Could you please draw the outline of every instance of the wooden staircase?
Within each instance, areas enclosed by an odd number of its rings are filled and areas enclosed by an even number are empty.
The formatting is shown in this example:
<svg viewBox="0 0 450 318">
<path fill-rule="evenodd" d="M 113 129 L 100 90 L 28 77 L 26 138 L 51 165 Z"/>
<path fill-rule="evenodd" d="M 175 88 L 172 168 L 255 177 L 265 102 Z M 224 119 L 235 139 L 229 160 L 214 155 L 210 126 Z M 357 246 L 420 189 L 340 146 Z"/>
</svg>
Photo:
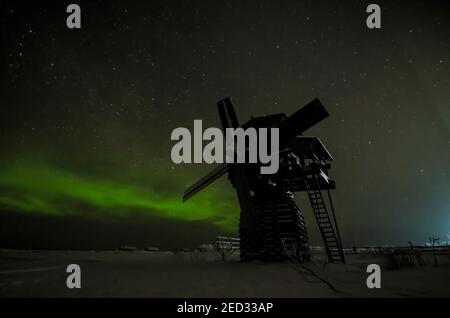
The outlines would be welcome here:
<svg viewBox="0 0 450 318">
<path fill-rule="evenodd" d="M 329 263 L 345 263 L 345 259 L 337 226 L 336 220 L 334 219 L 334 227 L 331 220 L 324 200 L 322 194 L 316 174 L 311 177 L 307 178 L 305 182 L 308 196 L 324 242 Z M 331 207 L 334 216 L 334 211 L 332 205 Z"/>
</svg>

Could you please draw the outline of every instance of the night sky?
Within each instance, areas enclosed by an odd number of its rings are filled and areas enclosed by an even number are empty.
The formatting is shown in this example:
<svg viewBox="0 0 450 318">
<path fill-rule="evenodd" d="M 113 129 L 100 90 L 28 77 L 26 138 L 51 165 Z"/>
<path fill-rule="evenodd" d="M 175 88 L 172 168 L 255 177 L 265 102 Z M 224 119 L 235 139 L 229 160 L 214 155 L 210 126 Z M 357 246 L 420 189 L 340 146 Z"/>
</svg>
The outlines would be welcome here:
<svg viewBox="0 0 450 318">
<path fill-rule="evenodd" d="M 184 189 L 213 168 L 207 164 L 174 165 L 170 157 L 172 129 L 179 127 L 193 128 L 193 119 L 202 119 L 205 127 L 220 125 L 215 102 L 229 95 L 233 97 L 241 123 L 253 116 L 283 112 L 291 114 L 317 96 L 332 115 L 304 134 L 320 137 L 335 158 L 330 173 L 337 184 L 334 201 L 344 245 L 423 243 L 431 235 L 446 239 L 450 232 L 449 114 L 450 110 L 450 3 L 446 1 L 376 1 L 382 9 L 382 29 L 370 31 L 365 25 L 367 1 L 77 1 L 82 11 L 82 29 L 70 31 L 66 26 L 66 6 L 74 1 L 49 5 L 37 0 L 30 4 L 11 1 L 0 3 L 0 92 L 0 248 L 109 248 L 126 245 L 178 248 L 210 241 L 218 234 L 236 234 L 239 212 L 236 195 L 225 177 L 183 205 L 181 200 Z M 297 194 L 297 200 L 304 213 L 313 243 L 319 243 L 317 226 L 303 195 Z"/>
</svg>

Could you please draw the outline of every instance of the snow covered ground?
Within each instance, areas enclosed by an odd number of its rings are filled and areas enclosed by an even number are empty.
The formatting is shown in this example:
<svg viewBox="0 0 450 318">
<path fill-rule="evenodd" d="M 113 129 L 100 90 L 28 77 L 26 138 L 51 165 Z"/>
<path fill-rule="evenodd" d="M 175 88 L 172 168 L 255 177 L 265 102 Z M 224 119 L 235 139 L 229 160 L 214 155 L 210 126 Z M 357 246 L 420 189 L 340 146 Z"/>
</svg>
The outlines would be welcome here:
<svg viewBox="0 0 450 318">
<path fill-rule="evenodd" d="M 437 256 L 437 267 L 432 255 L 423 256 L 426 266 L 407 266 L 393 270 L 388 258 L 381 256 L 347 255 L 347 264 L 325 264 L 324 255 L 315 254 L 313 262 L 308 264 L 306 270 L 289 263 L 268 263 L 258 262 L 240 263 L 235 255 L 228 256 L 227 261 L 221 261 L 219 256 L 211 252 L 182 252 L 175 254 L 171 252 L 121 251 L 40 251 L 0 250 L 0 297 L 7 297 L 450 297 L 450 257 L 446 255 Z M 366 284 L 366 266 L 372 263 L 378 264 L 382 267 L 381 278 L 381 289 L 367 289 Z M 81 289 L 68 289 L 66 285 L 66 267 L 73 262 L 81 267 Z M 308 272 L 310 271 L 327 280 L 336 288 L 336 292 Z"/>
</svg>

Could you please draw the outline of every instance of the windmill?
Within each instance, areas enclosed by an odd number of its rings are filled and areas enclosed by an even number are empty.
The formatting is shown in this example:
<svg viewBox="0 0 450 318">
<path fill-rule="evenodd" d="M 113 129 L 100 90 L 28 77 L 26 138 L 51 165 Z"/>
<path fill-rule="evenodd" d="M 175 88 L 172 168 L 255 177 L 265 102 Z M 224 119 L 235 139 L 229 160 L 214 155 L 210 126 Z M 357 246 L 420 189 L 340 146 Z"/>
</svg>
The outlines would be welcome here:
<svg viewBox="0 0 450 318">
<path fill-rule="evenodd" d="M 310 257 L 310 246 L 305 222 L 302 214 L 294 200 L 294 192 L 306 192 L 323 239 L 328 260 L 332 263 L 345 262 L 330 190 L 335 189 L 335 182 L 329 178 L 327 171 L 333 158 L 318 137 L 302 136 L 305 131 L 330 115 L 317 98 L 290 116 L 282 113 L 259 117 L 254 117 L 240 126 L 231 98 L 228 97 L 218 102 L 218 110 L 223 132 L 227 128 L 279 128 L 279 171 L 270 175 L 260 174 L 258 164 L 225 163 L 218 166 L 186 190 L 183 197 L 184 202 L 222 176 L 228 173 L 228 179 L 236 190 L 241 211 L 239 228 L 240 244 L 240 257 L 242 261 L 255 259 L 268 260 L 279 260 L 286 257 L 286 245 L 294 247 L 296 257 L 302 261 L 307 261 Z M 327 193 L 327 201 L 323 192 Z"/>
</svg>

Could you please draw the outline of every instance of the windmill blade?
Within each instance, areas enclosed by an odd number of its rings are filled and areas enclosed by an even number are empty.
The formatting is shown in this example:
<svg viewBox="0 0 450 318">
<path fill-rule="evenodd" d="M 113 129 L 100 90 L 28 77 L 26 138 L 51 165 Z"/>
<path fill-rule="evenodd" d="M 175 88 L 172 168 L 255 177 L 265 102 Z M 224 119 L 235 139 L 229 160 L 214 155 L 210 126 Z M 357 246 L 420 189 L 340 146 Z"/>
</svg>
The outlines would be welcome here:
<svg viewBox="0 0 450 318">
<path fill-rule="evenodd" d="M 225 133 L 226 128 L 230 127 L 226 113 L 224 104 L 223 100 L 222 100 L 217 103 L 218 108 L 219 116 L 222 126 L 222 129 Z"/>
<path fill-rule="evenodd" d="M 231 127 L 235 128 L 239 127 L 239 123 L 234 107 L 231 97 L 227 97 L 217 102 L 219 114 L 224 132 L 226 128 Z"/>
<path fill-rule="evenodd" d="M 231 97 L 228 97 L 223 100 L 223 101 L 225 105 L 232 127 L 235 128 L 239 127 L 239 122 L 235 111 L 233 101 L 232 103 Z"/>
<path fill-rule="evenodd" d="M 191 197 L 216 180 L 229 171 L 230 165 L 225 163 L 218 166 L 205 176 L 199 180 L 194 184 L 185 190 L 183 197 L 183 202 L 187 201 Z M 238 124 L 236 115 L 233 104 L 230 97 L 226 97 L 225 99 L 221 100 L 217 103 L 219 115 L 223 130 L 225 133 L 226 128 L 230 127 L 229 119 L 233 125 Z"/>
<path fill-rule="evenodd" d="M 279 127 L 280 131 L 280 139 L 285 140 L 289 139 L 301 134 L 305 131 L 318 123 L 330 115 L 318 99 L 315 99 L 306 105 L 280 123 Z"/>
<path fill-rule="evenodd" d="M 185 190 L 183 197 L 183 202 L 184 202 L 210 184 L 219 178 L 223 175 L 228 172 L 230 164 L 221 164 L 205 176 L 199 180 L 194 184 Z"/>
</svg>

